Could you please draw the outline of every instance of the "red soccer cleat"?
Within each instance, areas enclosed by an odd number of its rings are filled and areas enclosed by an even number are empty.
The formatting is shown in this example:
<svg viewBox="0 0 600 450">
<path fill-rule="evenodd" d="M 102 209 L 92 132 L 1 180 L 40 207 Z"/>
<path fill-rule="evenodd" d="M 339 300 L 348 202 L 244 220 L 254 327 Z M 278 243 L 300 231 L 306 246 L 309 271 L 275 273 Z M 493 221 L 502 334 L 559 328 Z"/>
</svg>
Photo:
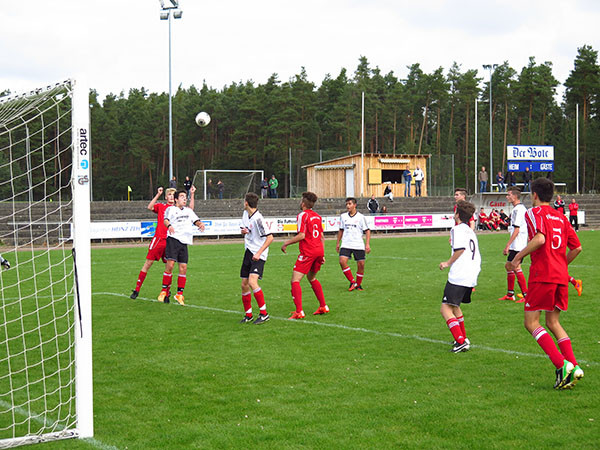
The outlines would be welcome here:
<svg viewBox="0 0 600 450">
<path fill-rule="evenodd" d="M 359 286 L 356 283 L 351 283 L 349 288 L 348 291 L 352 291 L 354 290 Z"/>
<path fill-rule="evenodd" d="M 320 307 L 312 314 L 315 315 L 320 315 L 329 313 L 329 309 L 327 305 Z"/>
<path fill-rule="evenodd" d="M 291 316 L 287 319 L 290 320 L 304 319 L 305 318 L 305 314 L 303 311 L 299 312 L 293 311 Z"/>
<path fill-rule="evenodd" d="M 514 295 L 508 295 L 508 294 L 498 299 L 500 301 L 508 300 L 511 301 L 515 301 L 515 299 Z"/>
</svg>

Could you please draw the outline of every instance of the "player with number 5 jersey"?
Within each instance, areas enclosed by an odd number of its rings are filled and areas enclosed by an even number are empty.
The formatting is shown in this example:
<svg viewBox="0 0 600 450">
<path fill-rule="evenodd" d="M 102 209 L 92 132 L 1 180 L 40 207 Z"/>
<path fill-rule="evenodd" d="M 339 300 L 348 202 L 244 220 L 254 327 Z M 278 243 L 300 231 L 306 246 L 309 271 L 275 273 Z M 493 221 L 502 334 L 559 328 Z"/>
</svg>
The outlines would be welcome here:
<svg viewBox="0 0 600 450">
<path fill-rule="evenodd" d="M 301 319 L 305 317 L 302 304 L 302 290 L 300 284 L 301 279 L 306 275 L 319 302 L 319 308 L 312 314 L 316 315 L 328 313 L 329 309 L 325 302 L 322 286 L 316 277 L 324 261 L 324 237 L 321 216 L 312 210 L 317 200 L 316 194 L 309 192 L 303 192 L 300 206 L 302 211 L 297 217 L 297 234 L 282 245 L 281 249 L 285 253 L 288 246 L 299 242 L 300 253 L 293 268 L 291 283 L 291 293 L 296 308 L 289 319 Z"/>
</svg>

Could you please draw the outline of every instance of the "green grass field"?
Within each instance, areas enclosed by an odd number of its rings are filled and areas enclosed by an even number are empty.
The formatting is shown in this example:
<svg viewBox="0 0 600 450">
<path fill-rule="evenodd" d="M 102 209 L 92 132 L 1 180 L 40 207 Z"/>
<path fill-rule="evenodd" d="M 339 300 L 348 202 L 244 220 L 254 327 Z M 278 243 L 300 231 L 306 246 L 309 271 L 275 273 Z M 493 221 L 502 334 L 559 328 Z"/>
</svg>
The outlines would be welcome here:
<svg viewBox="0 0 600 450">
<path fill-rule="evenodd" d="M 450 252 L 447 235 L 372 239 L 372 252 L 368 257 L 363 292 L 347 292 L 348 284 L 339 267 L 333 240 L 326 241 L 326 263 L 319 275 L 331 313 L 322 317 L 310 315 L 319 306 L 306 280 L 302 284 L 306 321 L 286 321 L 292 308 L 289 281 L 298 246 L 287 255 L 280 253 L 281 240 L 273 243 L 262 283 L 272 321 L 262 326 L 237 324 L 243 315 L 240 294 L 239 267 L 243 253 L 243 243 L 209 245 L 197 244 L 191 248 L 185 306 L 157 303 L 163 268 L 157 264 L 152 267 L 137 301 L 128 297 L 145 258 L 146 248 L 95 248 L 92 253 L 93 289 L 95 439 L 90 441 L 67 441 L 45 444 L 44 448 L 330 448 L 388 448 L 393 447 L 460 448 L 555 447 L 597 448 L 600 435 L 600 383 L 597 373 L 600 363 L 598 330 L 600 278 L 595 257 L 600 247 L 595 231 L 580 232 L 584 251 L 571 266 L 571 274 L 585 281 L 582 298 L 570 287 L 571 305 L 562 320 L 586 377 L 572 391 L 554 391 L 554 367 L 523 326 L 522 304 L 496 301 L 506 290 L 503 249 L 508 233 L 479 235 L 483 264 L 473 303 L 464 307 L 466 331 L 473 345 L 470 352 L 458 354 L 449 353 L 452 337 L 438 311 L 447 274 L 436 267 Z"/>
</svg>

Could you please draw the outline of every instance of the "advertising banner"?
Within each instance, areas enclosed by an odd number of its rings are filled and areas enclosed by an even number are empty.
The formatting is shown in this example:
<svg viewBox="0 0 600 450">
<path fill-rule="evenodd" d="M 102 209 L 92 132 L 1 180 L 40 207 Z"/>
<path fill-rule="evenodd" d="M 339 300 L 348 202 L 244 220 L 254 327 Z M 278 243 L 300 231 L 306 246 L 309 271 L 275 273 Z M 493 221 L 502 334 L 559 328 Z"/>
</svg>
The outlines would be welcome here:
<svg viewBox="0 0 600 450">
<path fill-rule="evenodd" d="M 554 161 L 554 146 L 507 146 L 507 161 Z"/>
</svg>

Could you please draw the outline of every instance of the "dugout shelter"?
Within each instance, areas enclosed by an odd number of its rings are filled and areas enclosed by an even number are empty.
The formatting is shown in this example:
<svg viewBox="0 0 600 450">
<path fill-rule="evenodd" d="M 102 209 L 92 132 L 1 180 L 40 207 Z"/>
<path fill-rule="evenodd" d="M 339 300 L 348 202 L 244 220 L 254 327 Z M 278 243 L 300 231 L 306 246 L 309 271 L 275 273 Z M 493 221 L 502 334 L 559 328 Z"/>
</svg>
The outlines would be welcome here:
<svg viewBox="0 0 600 450">
<path fill-rule="evenodd" d="M 407 168 L 413 174 L 416 168 L 420 167 L 425 175 L 421 188 L 421 196 L 427 196 L 428 165 L 429 154 L 417 155 L 402 154 L 396 155 L 377 153 L 366 153 L 362 155 L 359 153 L 302 166 L 307 172 L 307 190 L 315 193 L 320 197 L 332 197 L 336 198 L 355 197 L 369 197 L 373 194 L 377 197 L 383 197 L 386 185 L 390 186 L 395 197 L 404 197 L 404 186 L 403 173 Z M 415 182 L 413 177 L 411 184 L 411 194 L 415 196 Z"/>
</svg>

